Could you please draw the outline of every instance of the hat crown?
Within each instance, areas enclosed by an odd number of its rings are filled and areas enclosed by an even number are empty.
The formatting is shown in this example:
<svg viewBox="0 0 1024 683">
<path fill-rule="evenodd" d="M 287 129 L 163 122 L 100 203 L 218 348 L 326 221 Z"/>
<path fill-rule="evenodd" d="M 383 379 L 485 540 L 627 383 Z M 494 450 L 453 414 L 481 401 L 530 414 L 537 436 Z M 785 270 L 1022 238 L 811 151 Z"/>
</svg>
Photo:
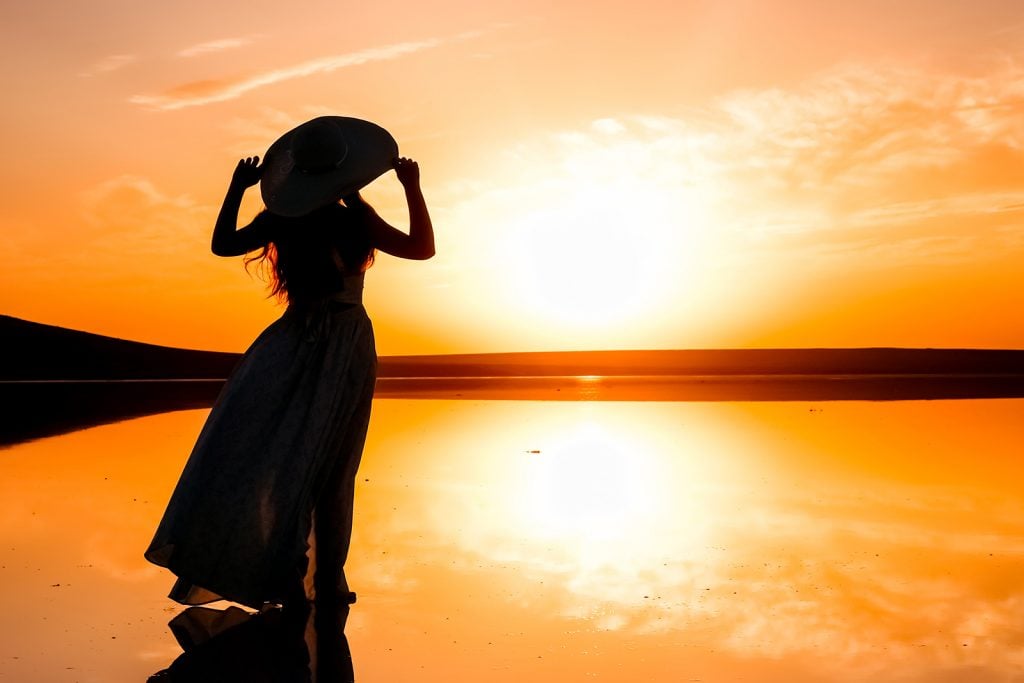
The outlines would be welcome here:
<svg viewBox="0 0 1024 683">
<path fill-rule="evenodd" d="M 261 195 L 269 211 L 280 216 L 300 216 L 355 192 L 393 167 L 393 161 L 398 155 L 397 143 L 386 130 L 371 122 L 350 117 L 322 116 L 306 122 L 282 135 L 268 148 L 264 160 L 264 170 L 260 180 Z"/>
<path fill-rule="evenodd" d="M 339 127 L 324 120 L 316 119 L 297 129 L 292 140 L 291 155 L 295 168 L 304 173 L 311 174 L 329 172 L 339 168 L 347 156 L 348 146 Z"/>
</svg>

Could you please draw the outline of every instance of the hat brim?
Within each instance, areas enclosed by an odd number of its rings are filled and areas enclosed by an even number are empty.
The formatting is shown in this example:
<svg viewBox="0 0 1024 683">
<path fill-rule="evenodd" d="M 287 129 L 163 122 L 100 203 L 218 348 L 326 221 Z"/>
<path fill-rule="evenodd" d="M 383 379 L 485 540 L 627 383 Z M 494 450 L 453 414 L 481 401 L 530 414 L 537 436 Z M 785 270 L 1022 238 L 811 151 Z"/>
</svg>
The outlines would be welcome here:
<svg viewBox="0 0 1024 683">
<path fill-rule="evenodd" d="M 271 145 L 264 158 L 264 166 L 260 182 L 263 201 L 271 213 L 287 217 L 301 216 L 359 190 L 390 169 L 398 155 L 398 144 L 385 129 L 371 122 L 350 117 L 324 116 L 305 123 L 286 133 Z M 296 132 L 314 122 L 328 122 L 337 128 L 347 145 L 347 153 L 339 166 L 326 172 L 304 173 L 295 166 L 291 153 L 292 140 Z"/>
</svg>

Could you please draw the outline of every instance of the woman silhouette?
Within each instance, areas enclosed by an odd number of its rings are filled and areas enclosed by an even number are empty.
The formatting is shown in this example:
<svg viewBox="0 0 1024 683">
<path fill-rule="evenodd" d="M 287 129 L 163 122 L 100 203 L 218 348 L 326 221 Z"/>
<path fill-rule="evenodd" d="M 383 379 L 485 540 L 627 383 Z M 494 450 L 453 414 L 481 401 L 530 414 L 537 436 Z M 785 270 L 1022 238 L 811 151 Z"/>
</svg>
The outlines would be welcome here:
<svg viewBox="0 0 1024 683">
<path fill-rule="evenodd" d="M 264 261 L 273 273 L 272 292 L 287 300 L 287 310 L 258 336 L 232 372 L 207 418 L 145 557 L 179 576 L 169 596 L 188 605 L 227 599 L 259 609 L 268 603 L 305 605 L 311 581 L 318 602 L 346 603 L 352 600 L 343 570 L 351 531 L 354 483 L 368 424 L 377 362 L 372 327 L 361 302 L 363 277 L 377 250 L 406 259 L 427 259 L 434 255 L 433 229 L 420 187 L 418 163 L 397 156 L 397 147 L 387 132 L 367 122 L 341 117 L 319 117 L 292 130 L 271 146 L 261 167 L 258 156 L 239 160 L 214 229 L 211 249 L 219 256 L 232 257 L 256 252 L 247 259 Z M 391 167 L 404 189 L 411 218 L 408 235 L 384 222 L 356 191 Z M 266 209 L 249 224 L 236 230 L 239 207 L 245 190 L 260 182 Z"/>
</svg>

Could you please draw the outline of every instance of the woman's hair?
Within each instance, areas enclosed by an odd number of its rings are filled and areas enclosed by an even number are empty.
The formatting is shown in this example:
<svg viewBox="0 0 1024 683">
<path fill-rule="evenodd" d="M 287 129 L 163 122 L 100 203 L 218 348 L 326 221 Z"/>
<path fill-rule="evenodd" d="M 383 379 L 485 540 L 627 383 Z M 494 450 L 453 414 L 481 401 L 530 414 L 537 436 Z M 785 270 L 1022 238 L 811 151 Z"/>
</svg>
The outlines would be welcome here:
<svg viewBox="0 0 1024 683">
<path fill-rule="evenodd" d="M 246 271 L 255 262 L 260 277 L 267 280 L 270 286 L 269 295 L 289 303 L 317 299 L 342 288 L 344 275 L 365 271 L 374 261 L 374 250 L 370 241 L 368 223 L 362 218 L 369 205 L 352 210 L 336 202 L 299 217 L 282 217 L 264 210 L 254 219 L 253 224 L 266 223 L 271 239 L 264 247 L 247 255 L 244 260 Z"/>
</svg>

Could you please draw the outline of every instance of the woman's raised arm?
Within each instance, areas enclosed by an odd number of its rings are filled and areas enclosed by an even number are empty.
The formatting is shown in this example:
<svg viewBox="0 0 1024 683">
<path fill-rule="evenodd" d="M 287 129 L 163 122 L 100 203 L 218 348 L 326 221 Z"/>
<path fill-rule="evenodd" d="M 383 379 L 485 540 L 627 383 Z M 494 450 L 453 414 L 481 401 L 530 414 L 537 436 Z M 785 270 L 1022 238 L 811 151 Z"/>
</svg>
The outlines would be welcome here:
<svg viewBox="0 0 1024 683">
<path fill-rule="evenodd" d="M 255 221 L 240 229 L 236 229 L 239 209 L 245 190 L 259 182 L 263 170 L 258 156 L 240 160 L 232 176 L 231 182 L 216 221 L 211 243 L 212 252 L 216 255 L 227 257 L 242 255 L 266 245 L 271 240 L 265 223 Z"/>
<path fill-rule="evenodd" d="M 403 185 L 409 210 L 410 226 L 408 234 L 402 232 L 381 219 L 357 194 L 352 202 L 345 200 L 349 207 L 361 205 L 368 213 L 372 246 L 386 253 L 402 258 L 418 260 L 428 259 L 435 255 L 434 235 L 431 221 L 419 182 L 419 167 L 415 161 L 403 157 L 395 160 L 394 167 L 399 180 Z"/>
</svg>

